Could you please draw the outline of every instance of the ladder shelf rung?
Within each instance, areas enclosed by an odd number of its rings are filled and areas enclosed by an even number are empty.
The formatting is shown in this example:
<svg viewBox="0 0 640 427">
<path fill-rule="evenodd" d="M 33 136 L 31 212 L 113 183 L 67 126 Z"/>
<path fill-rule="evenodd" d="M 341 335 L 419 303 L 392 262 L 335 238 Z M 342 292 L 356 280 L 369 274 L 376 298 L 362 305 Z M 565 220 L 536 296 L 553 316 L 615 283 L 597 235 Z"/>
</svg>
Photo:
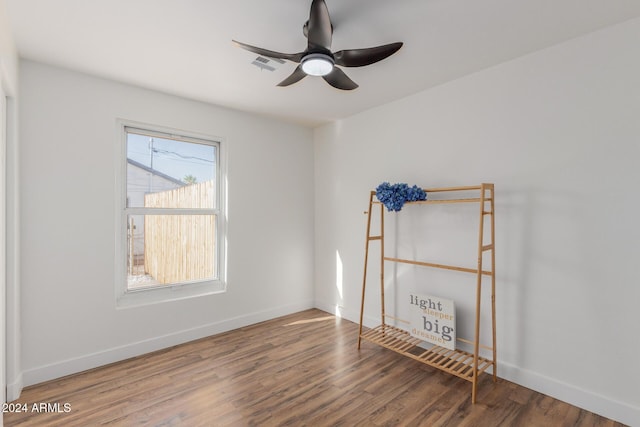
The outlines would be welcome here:
<svg viewBox="0 0 640 427">
<path fill-rule="evenodd" d="M 405 202 L 406 205 L 421 204 L 443 204 L 466 203 L 478 203 L 483 200 L 480 198 L 462 198 L 458 199 L 433 199 L 414 201 L 409 201 Z M 492 200 L 491 198 L 484 198 L 484 202 L 488 202 Z M 381 201 L 373 201 L 372 204 L 381 204 Z"/>
<path fill-rule="evenodd" d="M 418 261 L 406 259 L 397 258 L 389 257 L 384 257 L 384 260 L 389 261 L 423 266 L 430 267 L 439 268 L 457 271 L 472 273 L 477 274 L 479 270 L 475 269 L 455 266 L 440 264 Z M 482 269 L 481 274 L 491 276 L 493 272 L 489 271 L 483 270 Z"/>
</svg>

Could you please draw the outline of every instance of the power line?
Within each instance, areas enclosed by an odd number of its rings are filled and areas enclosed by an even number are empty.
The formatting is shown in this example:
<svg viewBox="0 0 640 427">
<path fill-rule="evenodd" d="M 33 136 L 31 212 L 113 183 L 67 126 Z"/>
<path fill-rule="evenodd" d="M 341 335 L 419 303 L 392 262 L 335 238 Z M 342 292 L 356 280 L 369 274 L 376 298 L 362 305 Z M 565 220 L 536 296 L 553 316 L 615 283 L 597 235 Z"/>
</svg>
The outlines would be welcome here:
<svg viewBox="0 0 640 427">
<path fill-rule="evenodd" d="M 199 157 L 195 156 L 188 156 L 175 152 L 167 150 L 163 150 L 155 148 L 152 148 L 153 152 L 161 154 L 165 154 L 174 155 L 184 159 L 192 159 L 201 161 L 209 163 L 214 163 L 214 161 L 212 160 Z"/>
</svg>

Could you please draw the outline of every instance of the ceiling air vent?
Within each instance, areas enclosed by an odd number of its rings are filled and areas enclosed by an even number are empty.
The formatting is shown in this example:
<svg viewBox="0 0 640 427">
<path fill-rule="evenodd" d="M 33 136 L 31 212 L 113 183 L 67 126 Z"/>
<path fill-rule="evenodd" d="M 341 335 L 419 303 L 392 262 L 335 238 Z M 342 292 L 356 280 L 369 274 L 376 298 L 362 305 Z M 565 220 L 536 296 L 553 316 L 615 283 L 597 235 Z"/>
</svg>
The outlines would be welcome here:
<svg viewBox="0 0 640 427">
<path fill-rule="evenodd" d="M 280 59 L 269 58 L 261 56 L 259 56 L 250 64 L 257 66 L 262 70 L 275 71 L 277 67 L 285 63 L 285 61 Z"/>
</svg>

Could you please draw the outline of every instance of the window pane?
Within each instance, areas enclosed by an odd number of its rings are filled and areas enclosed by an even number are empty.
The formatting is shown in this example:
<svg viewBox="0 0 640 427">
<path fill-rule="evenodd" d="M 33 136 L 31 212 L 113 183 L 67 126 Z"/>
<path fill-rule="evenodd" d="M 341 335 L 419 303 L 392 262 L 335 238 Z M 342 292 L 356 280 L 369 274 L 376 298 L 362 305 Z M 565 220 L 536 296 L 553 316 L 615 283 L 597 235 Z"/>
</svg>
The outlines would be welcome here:
<svg viewBox="0 0 640 427">
<path fill-rule="evenodd" d="M 215 208 L 216 195 L 215 190 L 217 146 L 204 143 L 197 143 L 140 134 L 129 131 L 127 135 L 127 207 L 197 208 Z"/>
<path fill-rule="evenodd" d="M 216 215 L 128 215 L 128 290 L 172 284 L 216 279 L 217 274 L 215 256 Z"/>
</svg>

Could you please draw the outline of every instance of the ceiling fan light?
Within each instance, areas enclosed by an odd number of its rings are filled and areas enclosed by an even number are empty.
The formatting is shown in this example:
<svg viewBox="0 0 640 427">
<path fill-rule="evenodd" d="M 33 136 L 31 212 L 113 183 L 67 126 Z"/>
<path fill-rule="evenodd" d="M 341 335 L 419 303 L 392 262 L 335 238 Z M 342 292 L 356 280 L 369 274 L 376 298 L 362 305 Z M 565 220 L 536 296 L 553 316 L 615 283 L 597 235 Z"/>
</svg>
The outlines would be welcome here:
<svg viewBox="0 0 640 427">
<path fill-rule="evenodd" d="M 307 75 L 318 76 L 324 76 L 330 73 L 333 69 L 334 63 L 333 59 L 329 56 L 324 54 L 309 54 L 302 59 L 301 65 L 302 69 Z"/>
</svg>

